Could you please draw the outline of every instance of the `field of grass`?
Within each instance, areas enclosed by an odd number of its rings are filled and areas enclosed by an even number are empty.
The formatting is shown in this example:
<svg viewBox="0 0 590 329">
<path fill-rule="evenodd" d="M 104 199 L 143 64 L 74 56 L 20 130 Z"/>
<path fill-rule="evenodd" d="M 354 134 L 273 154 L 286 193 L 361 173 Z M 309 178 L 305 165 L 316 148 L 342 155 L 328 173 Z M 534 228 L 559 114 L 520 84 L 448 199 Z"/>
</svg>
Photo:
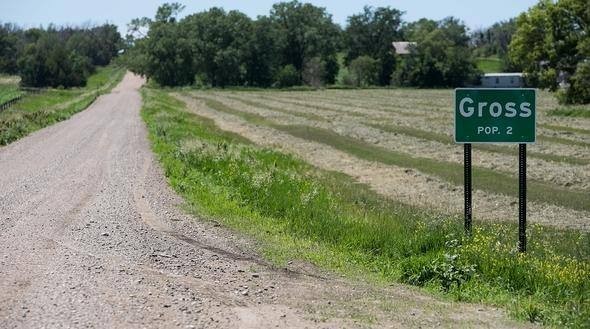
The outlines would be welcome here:
<svg viewBox="0 0 590 329">
<path fill-rule="evenodd" d="M 18 97 L 24 94 L 23 92 L 19 90 L 18 86 L 13 84 L 0 84 L 0 104 L 2 104 Z"/>
<path fill-rule="evenodd" d="M 68 119 L 74 114 L 88 107 L 98 96 L 111 90 L 123 77 L 125 70 L 118 67 L 111 66 L 98 68 L 96 73 L 89 77 L 86 88 L 60 89 L 48 89 L 40 93 L 28 94 L 20 101 L 8 109 L 0 112 L 0 145 L 6 145 L 32 132 L 57 122 Z"/>
<path fill-rule="evenodd" d="M 481 58 L 476 58 L 476 65 L 479 69 L 485 73 L 496 73 L 503 72 L 503 65 L 501 59 L 496 57 L 479 57 Z"/>
<path fill-rule="evenodd" d="M 587 327 L 590 323 L 590 239 L 588 232 L 535 225 L 530 226 L 528 254 L 519 254 L 516 250 L 514 224 L 499 222 L 478 222 L 472 236 L 464 236 L 461 218 L 442 214 L 429 208 L 397 202 L 378 194 L 367 185 L 358 183 L 355 178 L 340 173 L 318 169 L 295 157 L 276 150 L 257 146 L 240 135 L 220 130 L 214 122 L 186 108 L 184 103 L 161 90 L 145 88 L 143 92 L 144 104 L 142 115 L 147 124 L 153 149 L 160 160 L 171 185 L 185 200 L 190 211 L 219 221 L 260 241 L 261 253 L 280 266 L 292 259 L 301 259 L 352 277 L 369 277 L 377 283 L 400 282 L 420 286 L 444 298 L 497 305 L 506 308 L 513 316 L 525 320 L 563 327 Z M 224 97 L 239 97 L 243 95 L 208 92 L 196 94 L 202 105 L 236 115 L 257 125 L 274 128 L 283 127 L 282 132 L 302 136 L 301 120 L 295 121 L 291 112 L 280 113 L 276 104 L 269 100 L 264 104 L 275 109 L 275 115 L 250 112 L 247 104 L 227 102 Z M 359 156 L 367 146 L 341 132 L 335 136 L 332 132 L 312 130 L 315 142 L 340 143 L 341 149 Z M 274 93 L 245 94 L 250 100 L 250 106 L 266 97 L 275 97 Z M 311 102 L 317 94 L 305 93 L 292 98 Z M 310 112 L 329 120 L 336 120 L 336 116 L 328 117 L 316 109 Z M 279 121 L 280 116 L 289 116 L 291 126 Z M 304 110 L 284 105 L 289 111 Z M 372 152 L 369 148 L 368 153 L 374 156 L 383 150 Z M 276 97 L 287 98 L 294 95 L 281 94 Z M 301 116 L 306 120 L 312 120 L 312 116 Z M 324 105 L 325 112 L 332 107 Z"/>
</svg>

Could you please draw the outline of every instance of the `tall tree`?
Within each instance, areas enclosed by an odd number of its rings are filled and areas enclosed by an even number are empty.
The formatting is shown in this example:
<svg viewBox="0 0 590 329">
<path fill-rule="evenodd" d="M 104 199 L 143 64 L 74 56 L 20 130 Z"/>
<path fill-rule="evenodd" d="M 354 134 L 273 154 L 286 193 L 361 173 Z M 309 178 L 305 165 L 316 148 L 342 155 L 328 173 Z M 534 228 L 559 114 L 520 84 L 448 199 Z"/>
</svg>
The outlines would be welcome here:
<svg viewBox="0 0 590 329">
<path fill-rule="evenodd" d="M 60 39 L 59 34 L 51 30 L 42 33 L 35 42 L 28 44 L 18 62 L 19 70 L 23 85 L 35 87 L 43 87 L 47 86 L 56 87 L 60 86 L 67 87 L 83 86 L 92 67 L 90 59 L 68 50 L 65 44 L 65 40 Z"/>
<path fill-rule="evenodd" d="M 385 7 L 373 8 L 365 5 L 363 12 L 349 17 L 347 26 L 344 32 L 344 46 L 346 50 L 346 61 L 347 65 L 353 60 L 360 56 L 368 56 L 379 61 L 380 68 L 378 74 L 378 83 L 381 85 L 388 85 L 391 79 L 391 75 L 395 67 L 395 59 L 393 51 L 392 42 L 402 40 L 401 25 L 403 12 L 389 7 Z"/>
<path fill-rule="evenodd" d="M 507 54 L 509 45 L 516 30 L 516 19 L 511 19 L 509 20 L 495 23 L 491 27 L 474 31 L 471 35 L 472 43 L 475 48 L 475 55 L 484 57 L 495 56 L 502 58 Z"/>
<path fill-rule="evenodd" d="M 422 19 L 416 22 L 408 24 L 404 31 L 410 40 L 414 40 L 418 44 L 411 48 L 411 54 L 401 56 L 396 70 L 392 76 L 394 82 L 399 85 L 426 87 L 458 87 L 476 81 L 478 74 L 469 47 L 469 39 L 465 25 L 452 16 L 438 22 L 426 19 Z"/>
<path fill-rule="evenodd" d="M 0 25 L 0 73 L 14 74 L 17 73 L 18 68 L 17 65 L 17 57 L 18 45 L 19 41 L 15 27 L 9 24 Z"/>
<path fill-rule="evenodd" d="M 272 85 L 278 72 L 279 65 L 281 60 L 279 56 L 278 39 L 277 33 L 273 26 L 272 22 L 267 16 L 262 16 L 252 23 L 252 30 L 251 37 L 246 47 L 245 54 L 245 58 L 246 74 L 245 78 L 248 85 L 263 87 L 268 87 Z"/>
<path fill-rule="evenodd" d="M 243 83 L 246 73 L 246 60 L 248 53 L 248 47 L 252 29 L 252 20 L 239 11 L 226 12 L 222 9 L 213 7 L 208 11 L 187 16 L 181 23 L 182 27 L 182 35 L 188 38 L 194 53 L 194 64 L 197 72 L 203 73 L 208 83 L 215 86 L 239 85 Z"/>
<path fill-rule="evenodd" d="M 558 85 L 558 78 L 575 75 L 580 63 L 590 59 L 590 7 L 587 0 L 561 0 L 555 3 L 550 0 L 542 0 L 527 12 L 520 15 L 517 20 L 517 30 L 509 47 L 511 59 L 527 73 L 527 79 L 530 84 L 543 88 L 556 89 Z M 586 79 L 577 79 L 576 81 L 583 81 Z"/>
<path fill-rule="evenodd" d="M 306 63 L 312 61 L 315 57 L 319 57 L 326 67 L 331 76 L 325 76 L 325 80 L 333 80 L 335 75 L 334 65 L 339 41 L 340 30 L 338 26 L 333 23 L 331 15 L 327 13 L 325 8 L 317 7 L 311 4 L 294 0 L 290 2 L 283 2 L 274 4 L 270 14 L 270 18 L 277 32 L 279 46 L 282 60 L 281 65 L 294 65 L 302 80 L 303 69 Z"/>
</svg>

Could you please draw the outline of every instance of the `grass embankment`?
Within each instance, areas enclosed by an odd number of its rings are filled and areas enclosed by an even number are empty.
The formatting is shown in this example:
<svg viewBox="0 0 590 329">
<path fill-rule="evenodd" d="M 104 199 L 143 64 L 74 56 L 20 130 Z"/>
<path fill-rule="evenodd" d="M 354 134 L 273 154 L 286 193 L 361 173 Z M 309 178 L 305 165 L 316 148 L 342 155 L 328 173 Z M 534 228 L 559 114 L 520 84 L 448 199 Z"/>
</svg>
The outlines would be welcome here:
<svg viewBox="0 0 590 329">
<path fill-rule="evenodd" d="M 333 131 L 314 127 L 293 125 L 279 125 L 259 115 L 231 108 L 213 99 L 203 97 L 202 99 L 210 108 L 239 116 L 252 123 L 269 126 L 288 133 L 294 136 L 308 140 L 325 144 L 363 159 L 401 167 L 414 168 L 424 173 L 436 176 L 460 186 L 463 184 L 463 166 L 457 163 L 442 161 L 424 157 L 417 157 L 394 151 L 357 139 L 340 135 Z M 527 196 L 530 201 L 552 204 L 578 210 L 590 211 L 590 195 L 586 192 L 562 188 L 543 182 L 528 179 L 527 183 L 528 187 Z M 518 182 L 517 177 L 498 172 L 491 169 L 479 167 L 473 167 L 473 175 L 478 178 L 473 183 L 474 189 L 518 197 Z"/>
<path fill-rule="evenodd" d="M 144 105 L 142 115 L 147 125 L 153 147 L 173 188 L 184 197 L 188 209 L 196 214 L 214 218 L 228 226 L 252 236 L 260 241 L 263 254 L 276 264 L 283 265 L 290 259 L 299 259 L 355 277 L 361 276 L 387 282 L 397 281 L 417 285 L 457 300 L 480 302 L 504 306 L 516 317 L 560 326 L 581 327 L 590 324 L 590 237 L 585 233 L 532 226 L 529 232 L 529 253 L 520 255 L 516 250 L 516 228 L 512 225 L 479 223 L 471 238 L 463 236 L 461 219 L 440 217 L 424 211 L 387 200 L 345 175 L 319 170 L 293 157 L 273 150 L 257 147 L 241 137 L 218 129 L 212 121 L 187 112 L 184 104 L 160 90 L 143 89 Z"/>
<path fill-rule="evenodd" d="M 109 67 L 98 68 L 96 73 L 89 77 L 86 87 L 82 88 L 62 89 L 48 89 L 36 94 L 29 94 L 16 104 L 0 113 L 0 145 L 5 145 L 25 136 L 32 132 L 60 121 L 66 120 L 76 113 L 86 108 L 101 94 L 109 92 L 122 78 L 125 72 L 123 68 L 108 66 Z"/>
</svg>

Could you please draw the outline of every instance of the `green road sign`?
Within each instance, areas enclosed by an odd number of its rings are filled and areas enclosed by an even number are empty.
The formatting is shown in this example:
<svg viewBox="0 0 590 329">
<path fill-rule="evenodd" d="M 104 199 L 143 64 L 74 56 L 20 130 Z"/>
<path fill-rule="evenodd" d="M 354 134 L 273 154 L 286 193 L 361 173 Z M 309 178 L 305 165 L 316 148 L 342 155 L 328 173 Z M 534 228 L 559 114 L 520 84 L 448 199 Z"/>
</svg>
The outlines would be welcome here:
<svg viewBox="0 0 590 329">
<path fill-rule="evenodd" d="M 536 138 L 536 89 L 513 88 L 515 89 L 487 88 L 460 88 L 455 90 L 455 143 L 534 143 Z"/>
</svg>

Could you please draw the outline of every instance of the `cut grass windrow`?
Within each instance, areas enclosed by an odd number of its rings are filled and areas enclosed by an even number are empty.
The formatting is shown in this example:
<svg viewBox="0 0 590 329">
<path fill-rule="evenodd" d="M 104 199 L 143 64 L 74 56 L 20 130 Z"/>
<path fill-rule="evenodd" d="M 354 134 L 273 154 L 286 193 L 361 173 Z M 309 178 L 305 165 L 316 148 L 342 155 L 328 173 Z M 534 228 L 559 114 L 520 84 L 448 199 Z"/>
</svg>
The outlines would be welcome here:
<svg viewBox="0 0 590 329">
<path fill-rule="evenodd" d="M 426 131 L 406 126 L 397 126 L 382 124 L 366 123 L 370 126 L 391 133 L 397 133 L 422 139 L 427 140 L 434 141 L 449 145 L 453 145 L 455 144 L 450 136 L 430 131 Z M 527 151 L 527 156 L 540 159 L 547 161 L 559 162 L 563 162 L 575 165 L 586 165 L 590 164 L 590 160 L 586 159 L 567 156 L 562 156 L 530 151 Z M 517 156 L 518 154 L 518 150 L 496 145 L 484 144 L 476 144 L 473 148 L 494 153 Z M 539 139 L 544 140 L 543 136 L 539 136 Z M 581 146 L 587 146 L 585 144 Z"/>
<path fill-rule="evenodd" d="M 220 102 L 207 98 L 201 98 L 207 106 L 218 111 L 236 115 L 252 123 L 268 126 L 303 139 L 328 145 L 342 151 L 363 159 L 400 167 L 413 168 L 426 174 L 433 175 L 459 186 L 463 185 L 463 168 L 460 164 L 419 157 L 414 157 L 387 149 L 356 139 L 338 134 L 329 130 L 307 126 L 289 125 L 279 125 L 259 115 L 231 108 Z M 528 180 L 528 189 L 527 193 L 529 201 L 551 204 L 577 210 L 590 211 L 590 195 L 586 192 L 563 189 L 543 182 Z M 517 178 L 485 168 L 473 167 L 474 184 L 474 189 L 517 197 L 518 193 L 518 182 Z"/>
<path fill-rule="evenodd" d="M 366 119 L 367 115 L 360 113 L 343 109 L 350 106 L 350 104 L 341 103 L 338 109 L 318 105 L 312 102 L 294 101 L 283 98 L 279 99 L 275 97 L 270 97 L 265 95 L 263 98 L 270 99 L 275 102 L 299 106 L 304 108 L 313 109 L 317 109 L 323 111 L 328 111 L 332 113 L 343 113 L 355 117 Z M 577 165 L 584 165 L 590 163 L 590 160 L 571 157 L 554 155 L 529 151 L 528 154 L 537 158 L 550 161 L 564 162 Z M 557 137 L 553 136 L 539 135 L 537 140 L 571 146 L 590 147 L 590 143 L 564 138 Z M 300 113 L 292 111 L 288 111 L 275 106 L 271 107 L 262 103 L 234 96 L 227 98 L 232 98 L 256 107 L 265 108 L 278 111 L 285 113 L 294 112 L 293 115 L 303 116 Z M 378 109 L 379 111 L 399 114 L 400 115 L 416 117 L 418 113 L 421 117 L 426 115 L 423 113 L 415 112 L 409 113 L 395 110 L 395 104 L 387 109 Z M 488 147 L 484 146 L 482 149 L 492 152 L 507 154 L 517 154 L 510 151 L 505 151 L 500 147 Z M 358 106 L 358 108 L 368 111 L 372 111 L 376 110 L 368 107 Z M 443 139 L 429 139 L 435 141 L 440 141 L 445 140 L 445 145 L 448 138 Z M 339 103 L 335 101 L 329 101 L 333 105 L 338 105 Z M 314 119 L 308 116 L 307 119 Z M 440 137 L 445 135 L 438 134 Z"/>
<path fill-rule="evenodd" d="M 394 281 L 412 284 L 460 301 L 482 302 L 506 307 L 513 316 L 524 320 L 562 327 L 585 327 L 590 319 L 590 234 L 531 225 L 529 232 L 529 249 L 527 254 L 519 254 L 515 247 L 515 225 L 480 223 L 471 237 L 464 236 L 461 221 L 455 218 L 447 218 L 388 200 L 346 175 L 319 170 L 296 158 L 274 150 L 255 146 L 236 135 L 221 130 L 211 121 L 188 112 L 184 104 L 160 90 L 143 89 L 144 104 L 142 115 L 147 125 L 152 146 L 172 187 L 184 198 L 188 210 L 201 217 L 211 218 L 258 240 L 262 253 L 276 265 L 283 266 L 289 260 L 303 260 L 354 278 L 360 277 L 386 283 Z M 267 123 L 259 116 L 249 116 L 254 121 Z M 208 100 L 210 106 L 220 104 Z"/>
<path fill-rule="evenodd" d="M 540 127 L 552 130 L 557 131 L 572 133 L 576 133 L 590 135 L 590 130 L 586 129 L 564 126 L 548 124 L 539 124 Z"/>
<path fill-rule="evenodd" d="M 328 121 L 324 117 L 311 113 L 300 112 L 289 110 L 283 108 L 271 106 L 261 103 L 226 94 L 223 97 L 237 101 L 241 102 L 248 105 L 269 110 L 299 117 L 312 120 L 319 121 Z"/>
</svg>

